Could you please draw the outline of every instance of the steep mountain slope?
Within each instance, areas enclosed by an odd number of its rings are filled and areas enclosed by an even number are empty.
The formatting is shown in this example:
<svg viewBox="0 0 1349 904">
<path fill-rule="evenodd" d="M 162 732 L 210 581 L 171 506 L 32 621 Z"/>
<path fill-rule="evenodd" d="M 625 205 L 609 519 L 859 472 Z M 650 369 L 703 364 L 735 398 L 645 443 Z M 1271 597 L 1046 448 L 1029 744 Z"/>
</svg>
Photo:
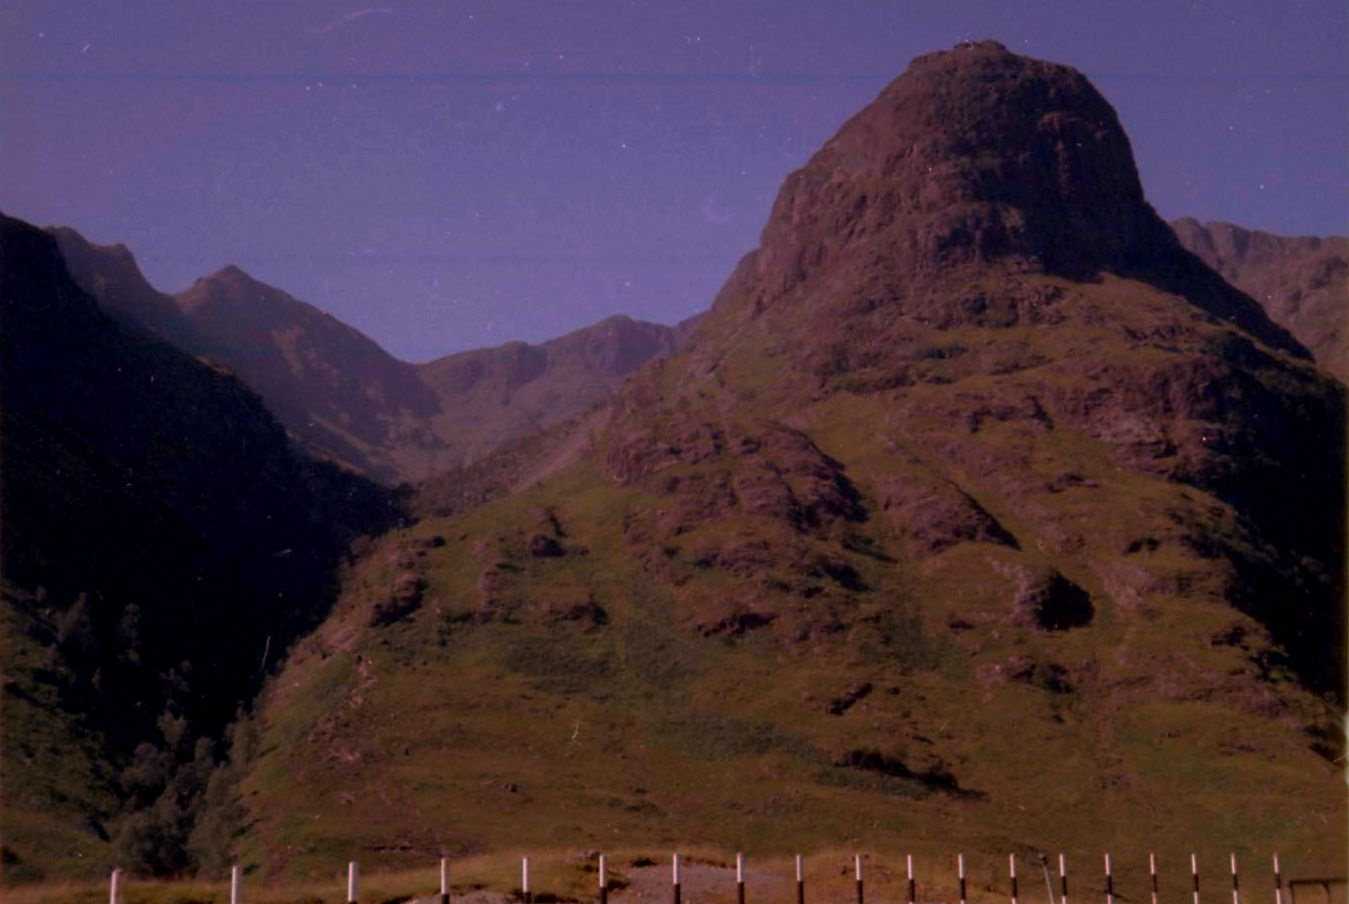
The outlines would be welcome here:
<svg viewBox="0 0 1349 904">
<path fill-rule="evenodd" d="M 110 863 L 114 841 L 124 864 L 177 870 L 188 860 L 187 839 L 236 710 L 253 696 L 291 641 L 321 620 L 334 598 L 337 570 L 353 537 L 386 529 L 397 516 L 391 495 L 367 481 L 295 454 L 282 430 L 248 388 L 147 334 L 118 325 L 72 282 L 52 237 L 20 221 L 0 217 L 0 494 L 3 498 L 3 694 L 4 858 L 7 879 L 33 878 L 44 873 L 99 873 Z"/>
<path fill-rule="evenodd" d="M 249 773 L 246 858 L 274 873 L 323 872 L 348 855 L 376 864 L 421 862 L 441 849 L 705 842 L 762 851 L 825 847 L 1048 851 L 1142 863 L 1148 850 L 1281 851 L 1304 870 L 1344 868 L 1346 814 L 1340 767 L 1344 392 L 1288 333 L 1185 249 L 1145 202 L 1127 140 L 1111 107 L 1078 72 L 979 42 L 919 58 L 783 185 L 757 250 L 744 258 L 685 347 L 625 384 L 592 453 L 522 492 L 389 535 L 353 569 L 337 609 L 269 689 L 259 725 L 265 750 Z"/>
<path fill-rule="evenodd" d="M 233 265 L 200 280 L 174 299 L 205 342 L 192 349 L 226 363 L 259 392 L 279 418 L 323 454 L 353 465 L 379 479 L 391 482 L 404 474 L 423 474 L 446 443 L 429 429 L 426 422 L 440 410 L 437 397 L 418 377 L 413 367 L 392 357 L 369 338 L 320 310 L 252 278 Z"/>
<path fill-rule="evenodd" d="M 1272 319 L 1286 328 L 1311 351 L 1320 365 L 1344 382 L 1349 382 L 1349 249 L 1349 238 L 1285 237 L 1221 222 L 1202 224 L 1191 218 L 1183 218 L 1171 224 L 1181 243 L 1229 281 L 1262 304 Z"/>
<path fill-rule="evenodd" d="M 125 246 L 94 246 L 72 229 L 53 229 L 76 282 L 126 322 L 140 325 L 183 348 L 226 365 L 258 392 L 278 419 L 316 455 L 338 461 L 386 483 L 416 480 L 470 463 L 486 453 L 581 412 L 609 396 L 619 383 L 654 355 L 671 353 L 690 325 L 662 326 L 616 316 L 538 346 L 518 342 L 453 355 L 418 366 L 394 358 L 366 336 L 323 312 L 230 266 L 201 280 L 176 297 L 160 293 L 147 283 Z"/>
</svg>

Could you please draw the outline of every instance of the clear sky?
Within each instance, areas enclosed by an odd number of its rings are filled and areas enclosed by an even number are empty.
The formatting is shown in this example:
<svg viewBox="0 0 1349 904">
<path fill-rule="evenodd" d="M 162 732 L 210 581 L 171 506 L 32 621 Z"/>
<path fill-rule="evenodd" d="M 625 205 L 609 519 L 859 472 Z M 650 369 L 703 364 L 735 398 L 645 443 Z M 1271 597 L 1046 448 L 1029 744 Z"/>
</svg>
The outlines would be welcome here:
<svg viewBox="0 0 1349 904">
<path fill-rule="evenodd" d="M 753 248 L 781 180 L 919 54 L 984 37 L 1083 70 L 1115 105 L 1131 138 L 1149 199 L 1167 218 L 1188 214 L 1289 234 L 1349 234 L 1349 1 L 1185 2 L 748 0 L 597 2 L 558 0 L 246 0 L 7 0 L 0 10 L 0 210 L 38 223 L 71 225 L 96 242 L 127 242 L 154 284 L 173 292 L 230 261 L 359 328 L 410 361 L 511 339 L 543 340 L 616 312 L 669 323 L 705 308 L 741 254 Z"/>
</svg>

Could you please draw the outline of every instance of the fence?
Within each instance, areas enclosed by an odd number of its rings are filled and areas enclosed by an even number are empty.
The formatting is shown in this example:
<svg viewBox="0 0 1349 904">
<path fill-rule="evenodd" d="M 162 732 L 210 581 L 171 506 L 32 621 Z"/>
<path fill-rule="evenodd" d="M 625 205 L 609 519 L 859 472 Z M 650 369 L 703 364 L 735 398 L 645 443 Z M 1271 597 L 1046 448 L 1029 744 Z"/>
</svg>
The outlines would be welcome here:
<svg viewBox="0 0 1349 904">
<path fill-rule="evenodd" d="M 1288 881 L 1288 904 L 1346 904 L 1346 880 L 1342 878 L 1299 878 Z M 1059 897 L 1057 902 L 1047 856 L 1041 854 L 1037 860 L 1043 871 L 1049 904 L 1069 904 L 1069 878 L 1067 857 L 1060 853 L 1057 858 Z M 596 899 L 599 904 L 607 904 L 611 885 L 606 857 L 602 853 L 598 857 Z M 1279 856 L 1272 857 L 1272 870 L 1269 891 L 1274 904 L 1284 904 L 1284 882 Z M 1116 895 L 1111 855 L 1107 852 L 1103 858 L 1102 886 L 1105 904 L 1115 904 Z M 346 900 L 349 904 L 359 904 L 359 866 L 355 860 L 347 863 Z M 1006 889 L 1010 904 L 1019 904 L 1017 854 L 1009 854 Z M 681 856 L 676 853 L 671 858 L 671 904 L 682 904 Z M 451 904 L 450 862 L 443 857 L 439 862 L 439 904 Z M 737 904 L 746 904 L 745 855 L 737 853 L 735 861 L 735 892 Z M 803 855 L 794 856 L 796 904 L 806 904 L 806 875 Z M 123 904 L 126 879 L 122 869 L 113 869 L 109 886 L 109 904 Z M 1228 860 L 1231 904 L 1243 904 L 1236 854 L 1230 854 Z M 905 855 L 906 904 L 916 904 L 916 879 L 913 855 Z M 533 902 L 529 857 L 523 857 L 521 863 L 520 899 L 526 904 Z M 957 854 L 958 904 L 967 904 L 967 863 L 964 853 Z M 1190 856 L 1190 891 L 1193 904 L 1201 904 L 1199 860 L 1193 852 Z M 229 886 L 231 904 L 243 904 L 243 884 L 240 866 L 231 867 Z M 856 904 L 865 904 L 862 854 L 853 856 L 853 867 Z M 1149 893 L 1151 904 L 1158 904 L 1159 882 L 1155 855 L 1150 853 L 1148 859 Z"/>
</svg>

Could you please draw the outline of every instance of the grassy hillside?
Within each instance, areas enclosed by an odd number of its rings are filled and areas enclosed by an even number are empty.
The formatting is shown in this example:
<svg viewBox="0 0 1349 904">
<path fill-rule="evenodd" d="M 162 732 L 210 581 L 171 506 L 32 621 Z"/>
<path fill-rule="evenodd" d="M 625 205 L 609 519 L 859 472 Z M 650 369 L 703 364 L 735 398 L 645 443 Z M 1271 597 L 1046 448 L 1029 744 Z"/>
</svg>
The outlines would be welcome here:
<svg viewBox="0 0 1349 904">
<path fill-rule="evenodd" d="M 1342 873 L 1348 838 L 1343 778 L 1345 393 L 1291 336 L 1182 246 L 1147 204 L 1115 112 L 1079 73 L 982 42 L 922 57 L 785 182 L 758 249 L 745 257 L 686 346 L 629 379 L 603 412 L 425 486 L 411 507 L 423 520 L 380 537 L 342 571 L 336 608 L 291 654 L 242 728 L 227 799 L 242 831 L 210 839 L 263 883 L 328 882 L 350 858 L 375 871 L 420 870 L 437 858 L 539 851 L 556 869 L 560 853 L 604 849 L 746 851 L 757 859 L 807 851 L 847 882 L 838 851 L 914 852 L 948 870 L 955 850 L 971 851 L 979 884 L 996 889 L 1005 854 L 1067 853 L 1079 865 L 1112 851 L 1131 890 L 1150 849 L 1172 866 L 1192 850 L 1208 865 L 1230 852 L 1259 863 L 1274 849 L 1305 872 Z M 562 865 L 555 881 L 572 887 L 585 864 Z"/>
<path fill-rule="evenodd" d="M 677 576 L 665 581 L 628 555 L 624 529 L 659 501 L 637 490 L 616 488 L 583 464 L 518 497 L 389 537 L 351 576 L 337 615 L 300 650 L 268 695 L 259 759 L 245 787 L 254 826 L 243 850 L 271 875 L 315 876 L 349 855 L 390 867 L 423 862 L 437 852 L 643 844 L 713 844 L 769 853 L 851 843 L 876 847 L 959 844 L 974 850 L 1138 849 L 1269 850 L 1332 868 L 1342 858 L 1344 809 L 1339 767 L 1313 751 L 1304 727 L 1328 732 L 1325 709 L 1286 675 L 1262 674 L 1240 637 L 1260 635 L 1259 625 L 1224 606 L 1172 596 L 1152 598 L 1142 619 L 1103 600 L 1090 626 L 1049 635 L 1008 623 L 986 573 L 1000 551 L 987 543 L 950 549 L 919 570 L 889 567 L 862 530 L 848 547 L 833 547 L 868 589 L 824 618 L 816 611 L 783 613 L 789 637 L 710 630 L 678 599 L 704 593 L 714 605 L 741 598 L 759 582 L 791 581 L 790 562 L 750 583 L 682 559 L 706 537 L 692 530 L 668 556 Z M 418 610 L 390 624 L 370 625 L 377 606 L 412 581 L 424 583 Z M 554 538 L 563 555 L 531 555 L 535 535 Z M 1126 480 L 1119 490 L 1147 500 L 1147 482 Z M 822 411 L 836 429 L 844 432 L 846 411 Z M 753 536 L 749 522 L 714 528 Z M 844 463 L 877 451 L 853 450 Z"/>
</svg>

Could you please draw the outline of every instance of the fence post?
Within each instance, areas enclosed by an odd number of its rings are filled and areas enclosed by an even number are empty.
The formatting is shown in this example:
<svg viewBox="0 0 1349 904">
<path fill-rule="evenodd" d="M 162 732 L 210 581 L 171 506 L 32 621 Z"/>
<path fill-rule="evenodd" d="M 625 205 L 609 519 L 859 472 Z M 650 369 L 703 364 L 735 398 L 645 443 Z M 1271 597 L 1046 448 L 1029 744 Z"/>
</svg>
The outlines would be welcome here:
<svg viewBox="0 0 1349 904">
<path fill-rule="evenodd" d="M 681 900 L 681 887 L 680 864 L 679 855 L 676 853 L 672 855 L 672 898 L 673 904 L 680 904 Z"/>
<path fill-rule="evenodd" d="M 522 897 L 525 904 L 530 904 L 532 899 L 530 888 L 530 866 L 528 857 L 522 857 Z"/>
<path fill-rule="evenodd" d="M 744 864 L 744 857 L 743 853 L 737 853 L 736 860 L 737 904 L 745 904 L 745 887 L 744 872 L 743 868 Z"/>
<path fill-rule="evenodd" d="M 1240 904 L 1240 900 L 1238 874 L 1237 863 L 1234 852 L 1230 852 L 1230 865 L 1232 888 L 1232 900 L 1233 904 Z"/>
<path fill-rule="evenodd" d="M 908 904 L 914 904 L 916 895 L 915 894 L 916 888 L 913 867 L 913 859 L 910 853 L 906 857 L 907 892 L 907 900 Z"/>
<path fill-rule="evenodd" d="M 241 904 L 241 880 L 240 867 L 236 864 L 231 866 L 230 885 L 230 904 Z"/>
<path fill-rule="evenodd" d="M 804 882 L 803 861 L 802 854 L 795 854 L 795 866 L 797 897 L 797 904 L 804 904 L 805 900 Z"/>
<path fill-rule="evenodd" d="M 358 865 L 356 861 L 349 861 L 347 879 L 347 900 L 348 904 L 357 904 L 358 900 Z"/>
<path fill-rule="evenodd" d="M 110 877 L 109 898 L 109 904 L 121 904 L 122 894 L 122 870 L 116 868 L 112 870 Z"/>
<path fill-rule="evenodd" d="M 440 904 L 449 904 L 450 900 L 449 870 L 448 859 L 442 857 L 439 862 Z"/>
<path fill-rule="evenodd" d="M 1068 877 L 1066 867 L 1066 858 L 1064 854 L 1060 852 L 1058 860 L 1060 879 L 1060 888 L 1061 904 L 1069 904 L 1069 894 Z"/>
<path fill-rule="evenodd" d="M 856 900 L 856 904 L 864 904 L 864 893 L 862 869 L 862 863 L 860 854 L 854 854 Z"/>
<path fill-rule="evenodd" d="M 1149 852 L 1149 866 L 1151 897 L 1151 904 L 1158 904 L 1159 889 L 1154 852 Z"/>
<path fill-rule="evenodd" d="M 966 885 L 966 866 L 964 856 L 962 852 L 958 857 L 959 898 L 959 904 L 967 904 Z"/>
<path fill-rule="evenodd" d="M 1011 904 L 1018 904 L 1018 896 L 1016 866 L 1015 854 L 1009 854 L 1009 870 L 1011 898 Z"/>
<path fill-rule="evenodd" d="M 1105 884 L 1106 904 L 1114 904 L 1113 876 L 1110 853 L 1106 852 L 1104 856 Z"/>
<path fill-rule="evenodd" d="M 1275 904 L 1282 904 L 1282 882 L 1279 855 L 1274 852 L 1273 860 L 1275 900 Z"/>
<path fill-rule="evenodd" d="M 607 863 L 605 854 L 600 854 L 598 860 L 599 904 L 607 904 Z"/>
<path fill-rule="evenodd" d="M 1192 898 L 1193 904 L 1199 904 L 1200 900 L 1200 894 L 1199 875 L 1197 865 L 1197 858 L 1196 854 L 1192 852 L 1191 856 L 1192 882 Z"/>
</svg>

